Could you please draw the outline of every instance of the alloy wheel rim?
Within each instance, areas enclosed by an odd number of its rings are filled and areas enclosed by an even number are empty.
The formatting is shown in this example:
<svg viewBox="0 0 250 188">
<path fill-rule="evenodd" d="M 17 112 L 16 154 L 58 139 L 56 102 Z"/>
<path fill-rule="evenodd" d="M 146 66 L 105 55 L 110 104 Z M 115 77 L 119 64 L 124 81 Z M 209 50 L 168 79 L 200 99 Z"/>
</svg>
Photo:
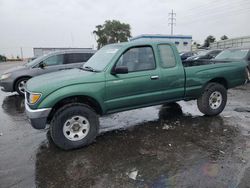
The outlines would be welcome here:
<svg viewBox="0 0 250 188">
<path fill-rule="evenodd" d="M 20 82 L 19 81 L 18 88 L 21 93 L 25 93 L 25 87 L 27 80 L 24 80 Z"/>
<path fill-rule="evenodd" d="M 63 133 L 66 138 L 72 141 L 78 141 L 86 137 L 90 129 L 90 124 L 86 117 L 80 116 L 73 116 L 73 117 L 67 120 L 64 124 L 63 129 Z"/>
</svg>

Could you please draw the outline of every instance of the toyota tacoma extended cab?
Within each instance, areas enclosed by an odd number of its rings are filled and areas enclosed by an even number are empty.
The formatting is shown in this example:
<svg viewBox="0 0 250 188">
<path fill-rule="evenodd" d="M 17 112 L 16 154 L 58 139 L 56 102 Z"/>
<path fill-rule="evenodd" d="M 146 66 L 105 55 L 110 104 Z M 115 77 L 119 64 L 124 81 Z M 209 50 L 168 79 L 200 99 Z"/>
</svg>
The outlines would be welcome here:
<svg viewBox="0 0 250 188">
<path fill-rule="evenodd" d="M 237 62 L 195 65 L 184 67 L 177 50 L 174 44 L 164 41 L 147 40 L 143 41 L 135 41 L 108 45 L 102 48 L 84 64 L 81 68 L 51 73 L 33 78 L 28 81 L 26 86 L 25 101 L 26 111 L 33 127 L 37 129 L 45 129 L 50 124 L 50 134 L 55 144 L 61 148 L 67 150 L 82 147 L 89 144 L 94 140 L 98 133 L 99 127 L 99 123 L 98 116 L 128 110 L 183 100 L 190 100 L 197 99 L 197 104 L 200 111 L 204 114 L 210 116 L 217 115 L 223 111 L 227 101 L 227 90 L 233 87 L 241 85 L 245 83 L 247 79 L 246 72 L 246 64 Z"/>
</svg>

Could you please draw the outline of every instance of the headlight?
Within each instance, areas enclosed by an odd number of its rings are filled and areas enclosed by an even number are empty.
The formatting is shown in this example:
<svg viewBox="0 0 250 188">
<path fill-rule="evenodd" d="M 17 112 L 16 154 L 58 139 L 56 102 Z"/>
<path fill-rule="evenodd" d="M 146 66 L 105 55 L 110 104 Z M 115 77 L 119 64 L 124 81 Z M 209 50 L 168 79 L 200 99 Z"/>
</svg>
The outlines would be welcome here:
<svg viewBox="0 0 250 188">
<path fill-rule="evenodd" d="M 41 95 L 40 93 L 29 93 L 31 94 L 27 97 L 29 98 L 27 99 L 30 104 L 34 104 L 40 99 Z"/>
<path fill-rule="evenodd" d="M 4 73 L 1 77 L 1 80 L 3 80 L 8 78 L 12 75 L 9 73 L 5 74 Z"/>
</svg>

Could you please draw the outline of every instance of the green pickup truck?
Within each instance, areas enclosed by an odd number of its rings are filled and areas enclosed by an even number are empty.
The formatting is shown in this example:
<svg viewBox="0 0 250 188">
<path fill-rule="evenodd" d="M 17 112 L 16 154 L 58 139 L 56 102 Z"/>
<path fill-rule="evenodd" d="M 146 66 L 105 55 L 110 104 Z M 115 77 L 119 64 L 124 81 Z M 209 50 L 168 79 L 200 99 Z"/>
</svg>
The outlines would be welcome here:
<svg viewBox="0 0 250 188">
<path fill-rule="evenodd" d="M 177 50 L 173 44 L 165 41 L 146 40 L 144 41 L 137 41 L 108 45 L 102 48 L 84 64 L 82 68 L 61 71 L 40 76 L 30 79 L 27 83 L 25 97 L 25 101 L 26 111 L 33 127 L 37 129 L 45 129 L 50 123 L 50 133 L 52 138 L 56 145 L 65 150 L 77 148 L 90 144 L 94 140 L 98 133 L 99 127 L 99 116 L 112 113 L 128 110 L 183 100 L 190 100 L 197 99 L 198 108 L 204 114 L 210 116 L 216 115 L 222 112 L 227 102 L 227 89 L 244 84 L 247 80 L 246 67 L 245 63 L 237 62 L 195 65 L 184 67 Z"/>
</svg>

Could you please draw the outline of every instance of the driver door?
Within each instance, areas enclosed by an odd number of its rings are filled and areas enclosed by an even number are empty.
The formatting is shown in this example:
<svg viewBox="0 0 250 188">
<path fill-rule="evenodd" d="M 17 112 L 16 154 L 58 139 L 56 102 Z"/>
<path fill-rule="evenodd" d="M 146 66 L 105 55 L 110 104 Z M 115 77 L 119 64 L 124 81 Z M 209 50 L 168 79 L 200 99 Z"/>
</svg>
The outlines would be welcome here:
<svg viewBox="0 0 250 188">
<path fill-rule="evenodd" d="M 160 72 L 157 68 L 153 50 L 151 46 L 141 46 L 137 47 L 134 47 L 127 50 L 123 54 L 119 59 L 114 68 L 117 67 L 128 67 L 128 74 L 108 74 L 106 78 L 106 94 L 105 103 L 108 110 L 124 109 L 137 106 L 145 106 L 149 103 L 153 103 L 161 99 L 160 82 Z"/>
</svg>

